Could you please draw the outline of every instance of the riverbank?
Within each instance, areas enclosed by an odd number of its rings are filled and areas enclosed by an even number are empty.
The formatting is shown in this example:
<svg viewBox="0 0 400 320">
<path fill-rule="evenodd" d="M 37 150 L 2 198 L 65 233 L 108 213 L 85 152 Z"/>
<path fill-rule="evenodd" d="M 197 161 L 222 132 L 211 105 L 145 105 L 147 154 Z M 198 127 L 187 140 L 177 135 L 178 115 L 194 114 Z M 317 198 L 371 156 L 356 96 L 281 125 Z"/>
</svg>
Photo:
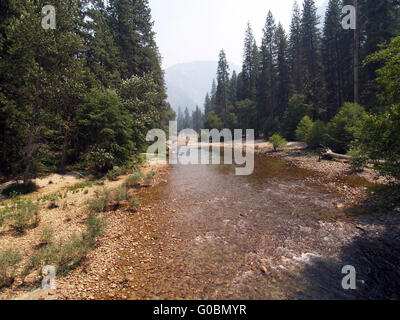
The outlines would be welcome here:
<svg viewBox="0 0 400 320">
<path fill-rule="evenodd" d="M 338 206 L 342 209 L 352 207 L 359 205 L 366 205 L 369 199 L 369 205 L 373 205 L 373 199 L 371 199 L 371 189 L 381 186 L 386 186 L 395 181 L 381 175 L 371 165 L 360 172 L 354 172 L 351 167 L 348 161 L 340 160 L 324 160 L 320 159 L 318 152 L 313 150 L 308 149 L 306 144 L 297 142 L 289 142 L 287 146 L 278 152 L 274 152 L 272 144 L 261 140 L 256 140 L 254 148 L 256 153 L 269 157 L 284 160 L 290 163 L 291 166 L 312 171 L 315 174 L 307 180 L 320 184 L 323 187 L 332 192 L 339 194 L 344 202 Z"/>
<path fill-rule="evenodd" d="M 111 181 L 105 179 L 98 181 L 85 180 L 82 176 L 72 173 L 63 175 L 53 174 L 44 178 L 36 179 L 35 183 L 39 186 L 38 192 L 21 197 L 21 201 L 31 201 L 38 204 L 38 212 L 39 220 L 38 224 L 19 233 L 12 230 L 4 224 L 0 230 L 0 245 L 1 251 L 9 249 L 19 253 L 22 258 L 15 270 L 15 278 L 11 285 L 0 289 L 0 299 L 22 299 L 26 300 L 49 299 L 61 299 L 67 296 L 71 299 L 78 299 L 82 296 L 70 290 L 71 286 L 82 285 L 79 279 L 84 276 L 88 263 L 96 270 L 96 276 L 114 260 L 121 245 L 118 239 L 125 230 L 130 220 L 146 211 L 146 207 L 139 206 L 137 210 L 129 210 L 125 204 L 114 208 L 108 208 L 98 216 L 105 222 L 104 236 L 96 241 L 94 248 L 88 252 L 77 268 L 73 270 L 65 277 L 57 277 L 57 291 L 41 290 L 41 276 L 39 270 L 35 270 L 27 275 L 22 276 L 25 267 L 33 255 L 47 245 L 42 240 L 44 228 L 52 228 L 52 243 L 64 243 L 75 234 L 80 234 L 86 230 L 86 221 L 90 213 L 87 206 L 106 190 L 117 190 L 121 187 L 132 172 Z M 141 192 L 146 192 L 154 186 L 162 182 L 167 172 L 167 166 L 153 162 L 140 166 L 143 177 L 152 170 L 155 174 L 150 186 L 129 189 L 129 198 L 140 198 Z M 2 201 L 1 207 L 9 205 L 14 199 Z"/>
</svg>

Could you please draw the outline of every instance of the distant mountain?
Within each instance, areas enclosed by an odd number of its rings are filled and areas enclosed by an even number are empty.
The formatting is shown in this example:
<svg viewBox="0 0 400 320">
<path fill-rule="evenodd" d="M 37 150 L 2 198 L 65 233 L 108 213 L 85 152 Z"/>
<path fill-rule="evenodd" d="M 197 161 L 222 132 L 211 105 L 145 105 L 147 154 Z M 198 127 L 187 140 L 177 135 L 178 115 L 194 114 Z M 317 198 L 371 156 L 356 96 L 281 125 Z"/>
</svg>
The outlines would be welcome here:
<svg viewBox="0 0 400 320">
<path fill-rule="evenodd" d="M 217 61 L 197 61 L 190 63 L 184 63 L 175 65 L 165 70 L 165 78 L 167 89 L 168 101 L 176 112 L 180 106 L 183 111 L 187 106 L 190 112 L 195 109 L 197 104 L 202 109 L 206 93 L 211 91 L 212 80 L 216 78 L 217 66 L 218 65 Z M 240 68 L 234 64 L 230 64 L 230 71 L 240 72 Z"/>
</svg>

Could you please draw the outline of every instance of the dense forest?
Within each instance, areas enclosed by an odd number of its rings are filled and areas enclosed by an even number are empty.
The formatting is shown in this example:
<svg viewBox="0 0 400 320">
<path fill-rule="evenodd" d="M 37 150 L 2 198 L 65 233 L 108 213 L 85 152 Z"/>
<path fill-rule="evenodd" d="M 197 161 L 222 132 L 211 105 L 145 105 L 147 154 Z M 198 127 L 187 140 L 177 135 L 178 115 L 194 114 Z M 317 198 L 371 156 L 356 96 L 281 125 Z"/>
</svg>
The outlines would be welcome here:
<svg viewBox="0 0 400 320">
<path fill-rule="evenodd" d="M 150 128 L 164 128 L 176 116 L 166 101 L 166 93 L 160 55 L 155 40 L 148 0 L 132 0 L 88 1 L 68 0 L 56 1 L 57 28 L 46 30 L 42 28 L 42 8 L 48 3 L 40 0 L 32 1 L 6 0 L 1 2 L 0 13 L 0 179 L 21 178 L 26 183 L 38 173 L 66 170 L 71 167 L 83 169 L 92 168 L 104 173 L 116 166 L 122 166 L 146 146 L 145 135 Z M 386 164 L 398 163 L 399 145 L 399 39 L 399 0 L 358 0 L 358 27 L 356 31 L 342 29 L 342 5 L 354 4 L 353 0 L 330 0 L 322 25 L 313 0 L 304 0 L 301 8 L 295 3 L 289 34 L 268 12 L 261 42 L 258 46 L 249 23 L 245 33 L 243 65 L 241 73 L 230 73 L 225 52 L 220 53 L 217 74 L 210 92 L 205 98 L 204 111 L 198 108 L 190 115 L 188 110 L 178 110 L 178 129 L 193 128 L 198 131 L 202 128 L 254 128 L 257 136 L 267 139 L 278 133 L 287 139 L 305 141 L 311 146 L 326 145 L 338 152 L 349 152 L 355 156 L 355 163 L 362 165 L 370 158 L 390 160 Z M 381 141 L 379 148 L 374 144 Z"/>
<path fill-rule="evenodd" d="M 145 137 L 148 130 L 165 126 L 175 115 L 166 102 L 166 97 L 163 73 L 160 65 L 161 59 L 155 42 L 150 10 L 148 0 L 127 0 L 93 1 L 63 0 L 54 2 L 56 13 L 56 28 L 45 30 L 42 26 L 42 9 L 49 1 L 2 0 L 0 6 L 0 175 L 4 178 L 23 178 L 26 183 L 39 172 L 63 171 L 70 166 L 78 168 L 92 168 L 104 172 L 115 166 L 122 165 L 145 146 Z"/>
<path fill-rule="evenodd" d="M 295 140 L 307 142 L 311 146 L 328 146 L 338 152 L 344 153 L 349 152 L 354 155 L 354 166 L 362 166 L 370 158 L 388 160 L 384 169 L 398 176 L 400 148 L 399 111 L 400 105 L 400 37 L 394 38 L 400 34 L 400 0 L 359 0 L 357 8 L 357 30 L 347 30 L 342 27 L 343 14 L 342 9 L 344 5 L 355 4 L 353 0 L 330 0 L 325 15 L 324 23 L 320 24 L 314 0 L 304 0 L 301 8 L 295 3 L 288 35 L 280 23 L 276 23 L 271 11 L 267 14 L 261 45 L 257 45 L 249 22 L 245 35 L 242 73 L 237 74 L 233 71 L 231 76 L 224 49 L 220 54 L 216 80 L 212 85 L 211 92 L 205 97 L 203 120 L 206 128 L 228 128 L 255 129 L 256 135 L 267 139 L 278 133 L 291 141 Z M 178 123 L 190 124 L 191 119 L 186 110 Z"/>
</svg>

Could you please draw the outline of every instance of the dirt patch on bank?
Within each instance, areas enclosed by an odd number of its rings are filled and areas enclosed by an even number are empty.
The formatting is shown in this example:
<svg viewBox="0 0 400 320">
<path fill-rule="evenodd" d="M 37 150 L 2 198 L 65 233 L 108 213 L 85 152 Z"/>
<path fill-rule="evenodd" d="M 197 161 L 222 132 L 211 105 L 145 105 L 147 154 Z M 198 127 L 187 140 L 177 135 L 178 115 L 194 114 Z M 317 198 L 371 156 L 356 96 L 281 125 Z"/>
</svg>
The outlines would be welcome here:
<svg viewBox="0 0 400 320">
<path fill-rule="evenodd" d="M 40 242 L 41 230 L 46 226 L 50 226 L 54 231 L 54 242 L 70 238 L 73 234 L 83 232 L 86 227 L 85 222 L 89 214 L 87 202 L 93 199 L 106 188 L 113 189 L 121 185 L 129 175 L 120 176 L 117 181 L 108 181 L 108 180 L 91 182 L 74 173 L 63 175 L 55 174 L 35 181 L 40 187 L 39 191 L 22 198 L 26 200 L 38 201 L 39 206 L 39 215 L 40 221 L 38 226 L 27 230 L 19 235 L 7 226 L 3 226 L 0 230 L 0 251 L 7 249 L 12 249 L 19 252 L 23 258 L 16 272 L 17 276 L 11 286 L 0 290 L 0 299 L 16 299 L 31 300 L 44 299 L 77 298 L 81 296 L 70 291 L 71 287 L 75 288 L 75 284 L 82 285 L 79 279 L 86 277 L 88 266 L 93 266 L 96 277 L 107 267 L 107 263 L 114 260 L 120 246 L 120 238 L 128 225 L 128 221 L 133 218 L 134 213 L 128 210 L 119 210 L 103 213 L 102 216 L 106 222 L 105 236 L 97 242 L 94 250 L 90 251 L 80 267 L 74 270 L 65 278 L 57 278 L 57 291 L 40 289 L 42 276 L 36 270 L 23 279 L 18 276 L 22 271 L 29 257 L 40 249 Z M 151 186 L 158 184 L 167 171 L 167 166 L 155 162 L 144 166 L 140 169 L 144 175 L 152 169 L 156 174 Z M 141 188 L 128 190 L 132 197 L 140 192 Z M 5 206 L 9 200 L 5 200 L 0 205 Z M 151 189 L 150 186 L 143 189 Z M 141 212 L 142 208 L 137 211 Z"/>
</svg>

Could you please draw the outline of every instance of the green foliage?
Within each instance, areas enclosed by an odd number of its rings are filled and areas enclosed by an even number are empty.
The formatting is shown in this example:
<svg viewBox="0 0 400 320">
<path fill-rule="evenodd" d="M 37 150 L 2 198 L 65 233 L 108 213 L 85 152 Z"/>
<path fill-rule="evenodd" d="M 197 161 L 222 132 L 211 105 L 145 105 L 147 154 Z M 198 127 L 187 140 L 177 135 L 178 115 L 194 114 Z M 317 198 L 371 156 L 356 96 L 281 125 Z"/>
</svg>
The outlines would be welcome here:
<svg viewBox="0 0 400 320">
<path fill-rule="evenodd" d="M 132 188 L 136 188 L 140 186 L 140 182 L 142 178 L 142 173 L 139 171 L 136 172 L 128 177 L 125 181 L 124 183 L 125 185 L 128 189 Z"/>
<path fill-rule="evenodd" d="M 224 50 L 220 50 L 217 73 L 217 85 L 216 98 L 217 114 L 221 115 L 225 115 L 227 113 L 229 89 L 229 67 Z"/>
<path fill-rule="evenodd" d="M 270 137 L 269 141 L 273 146 L 275 152 L 277 152 L 278 148 L 282 148 L 286 146 L 288 142 L 282 137 L 278 134 L 274 134 L 274 135 Z"/>
<path fill-rule="evenodd" d="M 120 176 L 125 174 L 127 170 L 123 167 L 115 167 L 107 173 L 106 178 L 110 181 L 118 181 L 118 179 Z"/>
<path fill-rule="evenodd" d="M 269 117 L 264 123 L 263 130 L 265 140 L 266 139 L 279 132 L 280 125 L 279 121 L 274 118 Z"/>
<path fill-rule="evenodd" d="M 54 234 L 54 230 L 52 226 L 48 225 L 45 225 L 40 231 L 40 235 L 39 240 L 41 244 L 45 244 L 47 245 L 52 243 Z"/>
<path fill-rule="evenodd" d="M 309 139 L 313 126 L 314 125 L 312 121 L 308 116 L 304 116 L 302 120 L 300 122 L 296 130 L 296 139 L 301 142 L 307 142 Z"/>
<path fill-rule="evenodd" d="M 381 50 L 374 53 L 367 57 L 363 65 L 367 66 L 370 64 L 384 62 L 384 66 L 376 71 L 378 75 L 377 81 L 382 91 L 379 95 L 381 102 L 385 105 L 397 104 L 400 103 L 400 76 L 399 78 L 400 70 L 400 36 L 396 36 L 388 45 L 384 44 L 380 45 Z"/>
<path fill-rule="evenodd" d="M 144 179 L 144 183 L 147 185 L 150 185 L 152 182 L 154 178 L 156 173 L 154 173 L 156 172 L 152 170 L 146 174 Z"/>
<path fill-rule="evenodd" d="M 314 123 L 312 127 L 309 135 L 306 142 L 311 147 L 317 147 L 321 145 L 325 145 L 328 140 L 329 136 L 328 135 L 328 129 L 324 122 L 323 122 L 319 120 Z"/>
<path fill-rule="evenodd" d="M 109 201 L 112 200 L 112 193 L 109 189 L 105 188 L 103 190 L 103 194 L 92 200 L 88 203 L 88 208 L 90 212 L 99 213 L 104 212 L 106 206 Z"/>
<path fill-rule="evenodd" d="M 152 129 L 160 127 L 159 123 L 161 119 L 161 114 L 160 101 L 162 101 L 164 97 L 163 93 L 158 89 L 158 85 L 150 74 L 147 74 L 141 77 L 134 76 L 122 82 L 118 92 L 121 98 L 124 108 L 129 114 L 125 118 L 125 122 L 130 121 L 131 138 L 135 143 L 135 148 L 140 151 L 147 145 L 146 138 L 147 132 Z"/>
<path fill-rule="evenodd" d="M 108 201 L 105 197 L 99 197 L 101 198 L 96 198 L 92 200 L 89 204 L 88 209 L 89 207 L 89 211 L 98 213 L 103 212 L 107 204 L 107 200 Z"/>
<path fill-rule="evenodd" d="M 285 112 L 283 119 L 283 127 L 285 131 L 285 135 L 287 139 L 291 140 L 295 140 L 295 133 L 298 125 L 301 120 L 304 116 L 308 114 L 312 107 L 306 103 L 306 98 L 301 95 L 294 95 L 289 99 L 288 107 Z"/>
<path fill-rule="evenodd" d="M 14 279 L 16 270 L 20 261 L 22 260 L 22 258 L 20 254 L 11 250 L 12 249 L 8 249 L 0 253 L 0 288 L 10 285 Z"/>
<path fill-rule="evenodd" d="M 97 172 L 104 172 L 112 168 L 115 162 L 115 157 L 104 149 L 97 147 L 92 148 L 94 149 L 89 150 L 84 154 L 83 159 L 86 166 L 90 168 L 94 168 Z"/>
<path fill-rule="evenodd" d="M 348 155 L 351 156 L 350 165 L 352 170 L 355 171 L 362 171 L 365 166 L 367 165 L 369 160 L 367 154 L 359 147 L 353 147 L 349 150 Z"/>
<path fill-rule="evenodd" d="M 23 195 L 35 192 L 38 190 L 38 187 L 34 182 L 30 181 L 26 184 L 23 184 L 15 183 L 8 186 L 4 189 L 2 190 L 2 194 L 6 196 L 17 195 Z"/>
<path fill-rule="evenodd" d="M 86 256 L 89 251 L 95 244 L 95 239 L 103 235 L 105 226 L 105 221 L 94 215 L 90 215 L 86 222 L 86 229 L 83 233 L 72 235 L 70 239 L 54 243 L 50 243 L 33 254 L 30 258 L 23 271 L 23 275 L 27 275 L 33 270 L 39 270 L 46 265 L 53 265 L 57 266 L 57 274 L 61 276 L 65 276 L 72 270 L 77 267 Z"/>
<path fill-rule="evenodd" d="M 108 90 L 104 91 L 93 89 L 86 97 L 84 102 L 77 115 L 77 125 L 80 137 L 81 135 L 80 143 L 82 150 L 88 150 L 84 157 L 87 164 L 95 167 L 95 169 L 102 172 L 106 172 L 114 167 L 124 163 L 129 159 L 130 154 L 133 150 L 132 135 L 132 131 L 130 117 L 120 98 L 115 92 Z"/>
<path fill-rule="evenodd" d="M 83 234 L 74 234 L 67 242 L 59 246 L 55 251 L 57 254 L 55 258 L 58 260 L 56 262 L 58 267 L 57 270 L 57 274 L 64 276 L 68 274 L 72 270 L 77 267 L 86 256 L 90 249 L 91 242 L 85 240 Z"/>
<path fill-rule="evenodd" d="M 39 220 L 38 213 L 39 209 L 37 204 L 35 204 L 30 201 L 24 201 L 20 200 L 13 204 L 13 208 L 10 208 L 9 214 L 7 218 L 11 227 L 18 232 L 22 232 L 26 229 L 32 226 L 37 226 Z"/>
<path fill-rule="evenodd" d="M 126 186 L 123 185 L 116 188 L 116 189 L 112 191 L 111 199 L 114 201 L 118 201 L 116 202 L 128 200 L 128 190 Z"/>
<path fill-rule="evenodd" d="M 391 176 L 400 179 L 400 105 L 395 105 L 385 112 L 380 114 L 372 114 L 367 116 L 364 123 L 358 140 L 354 143 L 356 147 L 360 148 L 362 153 L 369 156 L 370 159 L 379 161 L 380 160 L 385 161 L 377 167 L 383 175 Z"/>
<path fill-rule="evenodd" d="M 227 128 L 231 130 L 235 130 L 237 128 L 238 124 L 238 119 L 235 113 L 233 112 L 227 112 L 226 116 L 225 117 L 225 128 Z M 228 110 L 232 110 L 234 108 L 230 106 L 229 108 L 228 106 Z"/>
<path fill-rule="evenodd" d="M 222 120 L 218 117 L 214 111 L 210 111 L 206 116 L 205 121 L 205 127 L 209 129 L 213 129 L 222 130 L 223 128 L 223 124 Z"/>
<path fill-rule="evenodd" d="M 72 186 L 67 188 L 67 193 L 68 191 L 75 192 L 85 188 L 90 187 L 93 185 L 93 182 L 87 181 L 83 182 L 77 183 L 76 184 Z"/>
<path fill-rule="evenodd" d="M 84 233 L 84 238 L 88 240 L 89 241 L 93 242 L 95 239 L 104 235 L 104 230 L 106 225 L 104 220 L 93 214 L 91 214 L 87 220 L 86 223 L 86 227 L 87 229 L 85 235 Z"/>
<path fill-rule="evenodd" d="M 255 126 L 257 122 L 257 105 L 255 101 L 250 99 L 247 99 L 239 101 L 236 104 L 236 113 L 238 118 L 238 122 L 239 128 L 244 130 L 247 129 L 255 128 L 257 126 Z"/>
<path fill-rule="evenodd" d="M 330 145 L 335 151 L 344 153 L 348 151 L 350 147 L 351 142 L 358 138 L 359 138 L 362 125 L 366 115 L 365 109 L 361 106 L 357 104 L 351 103 L 345 103 L 343 107 L 339 111 L 337 115 L 332 119 L 328 126 L 329 134 Z"/>
<path fill-rule="evenodd" d="M 129 208 L 132 210 L 137 210 L 139 208 L 140 204 L 140 202 L 138 198 L 136 197 L 134 197 L 129 200 Z"/>
</svg>

